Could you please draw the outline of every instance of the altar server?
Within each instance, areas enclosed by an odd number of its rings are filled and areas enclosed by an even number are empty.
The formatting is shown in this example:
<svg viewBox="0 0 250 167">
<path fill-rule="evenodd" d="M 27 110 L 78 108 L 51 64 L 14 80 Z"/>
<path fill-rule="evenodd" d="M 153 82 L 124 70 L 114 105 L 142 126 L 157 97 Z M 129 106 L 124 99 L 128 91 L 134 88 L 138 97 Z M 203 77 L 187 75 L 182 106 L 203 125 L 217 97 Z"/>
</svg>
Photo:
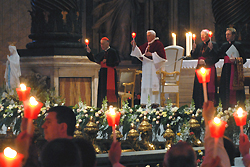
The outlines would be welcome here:
<svg viewBox="0 0 250 167">
<path fill-rule="evenodd" d="M 156 37 L 156 34 L 154 30 L 148 30 L 147 33 L 147 42 L 137 48 L 135 40 L 131 40 L 132 49 L 131 56 L 135 56 L 136 57 L 140 60 L 142 61 L 142 74 L 141 95 L 141 104 L 148 104 L 148 99 L 150 99 L 151 104 L 156 103 L 156 104 L 160 104 L 160 80 L 159 75 L 156 74 L 156 71 L 161 69 L 160 68 L 165 65 L 163 64 L 167 61 L 166 58 L 166 54 L 164 49 L 164 45 L 160 41 L 158 37 Z"/>
</svg>

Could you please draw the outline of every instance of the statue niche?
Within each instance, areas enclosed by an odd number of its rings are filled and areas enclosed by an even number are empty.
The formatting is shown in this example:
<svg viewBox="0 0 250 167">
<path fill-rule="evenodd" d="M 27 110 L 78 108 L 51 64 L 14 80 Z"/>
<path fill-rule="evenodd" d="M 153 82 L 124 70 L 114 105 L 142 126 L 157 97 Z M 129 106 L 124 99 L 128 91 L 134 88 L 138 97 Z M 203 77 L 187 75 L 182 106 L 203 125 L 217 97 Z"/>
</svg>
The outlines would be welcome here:
<svg viewBox="0 0 250 167">
<path fill-rule="evenodd" d="M 77 41 L 82 38 L 81 29 L 81 20 L 79 16 L 79 10 L 78 5 L 76 0 L 31 0 L 32 11 L 29 11 L 31 16 L 32 21 L 31 26 L 31 33 L 28 37 L 33 40 L 26 45 L 27 49 L 40 48 L 84 48 L 83 44 Z"/>
</svg>

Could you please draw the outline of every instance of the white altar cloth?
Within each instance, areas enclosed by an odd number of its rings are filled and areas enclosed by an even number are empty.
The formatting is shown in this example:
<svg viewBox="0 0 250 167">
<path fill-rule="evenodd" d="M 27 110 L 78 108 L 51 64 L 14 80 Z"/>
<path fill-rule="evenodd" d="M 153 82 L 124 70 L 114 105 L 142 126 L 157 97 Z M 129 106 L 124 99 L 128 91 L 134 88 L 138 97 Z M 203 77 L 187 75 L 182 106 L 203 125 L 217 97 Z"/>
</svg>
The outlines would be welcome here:
<svg viewBox="0 0 250 167">
<path fill-rule="evenodd" d="M 183 60 L 182 67 L 183 68 L 189 69 L 194 68 L 196 68 L 197 64 L 197 61 L 199 60 Z M 215 64 L 216 68 L 222 68 L 224 63 L 224 59 L 220 59 L 219 62 L 218 62 Z M 247 59 L 247 62 L 242 66 L 245 68 L 250 68 L 250 59 Z"/>
</svg>

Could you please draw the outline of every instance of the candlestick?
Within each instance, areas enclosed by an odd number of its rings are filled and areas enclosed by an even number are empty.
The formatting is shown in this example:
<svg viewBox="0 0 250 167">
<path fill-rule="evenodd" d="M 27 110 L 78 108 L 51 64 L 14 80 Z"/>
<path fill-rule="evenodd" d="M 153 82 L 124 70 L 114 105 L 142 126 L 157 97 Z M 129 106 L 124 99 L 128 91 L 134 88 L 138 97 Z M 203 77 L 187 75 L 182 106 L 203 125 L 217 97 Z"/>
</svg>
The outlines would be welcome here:
<svg viewBox="0 0 250 167">
<path fill-rule="evenodd" d="M 88 47 L 89 43 L 89 40 L 87 39 L 85 39 L 85 43 Z"/>
<path fill-rule="evenodd" d="M 7 147 L 5 148 L 3 153 L 0 153 L 0 167 L 21 167 L 22 165 L 22 160 L 24 157 L 24 155 L 19 153 L 18 153 L 14 150 L 9 147 Z"/>
<path fill-rule="evenodd" d="M 37 119 L 38 115 L 40 112 L 41 108 L 43 105 L 43 103 L 36 101 L 36 100 L 33 96 L 28 100 L 24 101 L 24 117 L 27 118 L 28 118 L 27 131 L 28 134 L 31 134 L 32 129 L 32 125 L 33 119 Z"/>
<path fill-rule="evenodd" d="M 248 112 L 244 111 L 240 106 L 237 111 L 233 113 L 234 118 L 237 126 L 240 126 L 240 134 L 241 134 L 245 133 L 243 131 L 243 126 L 246 125 L 247 113 Z"/>
<path fill-rule="evenodd" d="M 174 33 L 172 33 L 172 40 L 173 46 L 176 46 L 176 34 Z"/>
<path fill-rule="evenodd" d="M 189 56 L 190 55 L 189 48 L 189 35 L 190 34 L 186 33 L 186 56 Z"/>
<path fill-rule="evenodd" d="M 194 33 L 192 36 L 194 42 L 195 44 L 196 36 Z"/>
<path fill-rule="evenodd" d="M 106 115 L 109 126 L 112 126 L 113 134 L 113 142 L 116 142 L 115 127 L 115 125 L 119 125 L 120 119 L 120 112 L 115 112 L 114 108 L 112 107 L 114 106 L 110 106 L 108 112 L 107 110 Z"/>
<path fill-rule="evenodd" d="M 30 87 L 26 87 L 25 84 L 20 84 L 20 88 L 16 88 L 17 93 L 20 101 L 25 101 L 29 96 L 31 88 Z"/>
<path fill-rule="evenodd" d="M 192 49 L 192 33 L 191 32 L 187 33 L 189 34 L 189 55 Z"/>
<path fill-rule="evenodd" d="M 199 69 L 194 70 L 196 71 L 196 73 L 199 83 L 202 83 L 203 87 L 204 102 L 207 102 L 208 101 L 207 94 L 207 87 L 206 83 L 210 81 L 210 74 L 211 70 L 212 69 L 208 68 L 207 69 L 203 67 Z"/>
</svg>

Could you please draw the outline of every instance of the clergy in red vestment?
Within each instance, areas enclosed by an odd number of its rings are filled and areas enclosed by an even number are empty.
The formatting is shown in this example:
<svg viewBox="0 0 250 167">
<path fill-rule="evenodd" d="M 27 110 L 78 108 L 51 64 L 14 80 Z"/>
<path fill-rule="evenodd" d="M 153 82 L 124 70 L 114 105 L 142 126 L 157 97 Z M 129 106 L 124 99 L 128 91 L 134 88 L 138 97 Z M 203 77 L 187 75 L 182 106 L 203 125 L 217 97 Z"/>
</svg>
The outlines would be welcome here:
<svg viewBox="0 0 250 167">
<path fill-rule="evenodd" d="M 119 55 L 118 55 L 117 51 L 109 46 L 109 40 L 107 37 L 103 37 L 100 41 L 100 46 L 101 44 L 102 51 L 96 55 L 93 55 L 89 46 L 86 46 L 87 52 L 87 56 L 89 60 L 97 63 L 101 65 L 101 68 L 99 72 L 98 92 L 97 107 L 100 108 L 102 107 L 102 102 L 105 97 L 107 97 L 108 102 L 111 104 L 116 105 L 118 96 L 117 81 L 117 77 L 116 66 L 118 66 L 120 61 Z"/>
<path fill-rule="evenodd" d="M 142 61 L 142 75 L 141 96 L 141 104 L 155 103 L 160 104 L 160 79 L 159 75 L 156 74 L 156 71 L 163 67 L 165 62 L 166 62 L 166 54 L 164 49 L 164 45 L 160 41 L 158 37 L 156 37 L 156 34 L 154 30 L 148 30 L 147 33 L 147 42 L 137 48 L 136 43 L 133 39 L 131 42 L 132 47 L 133 46 L 132 50 L 131 55 L 136 57 L 140 60 Z"/>
</svg>

